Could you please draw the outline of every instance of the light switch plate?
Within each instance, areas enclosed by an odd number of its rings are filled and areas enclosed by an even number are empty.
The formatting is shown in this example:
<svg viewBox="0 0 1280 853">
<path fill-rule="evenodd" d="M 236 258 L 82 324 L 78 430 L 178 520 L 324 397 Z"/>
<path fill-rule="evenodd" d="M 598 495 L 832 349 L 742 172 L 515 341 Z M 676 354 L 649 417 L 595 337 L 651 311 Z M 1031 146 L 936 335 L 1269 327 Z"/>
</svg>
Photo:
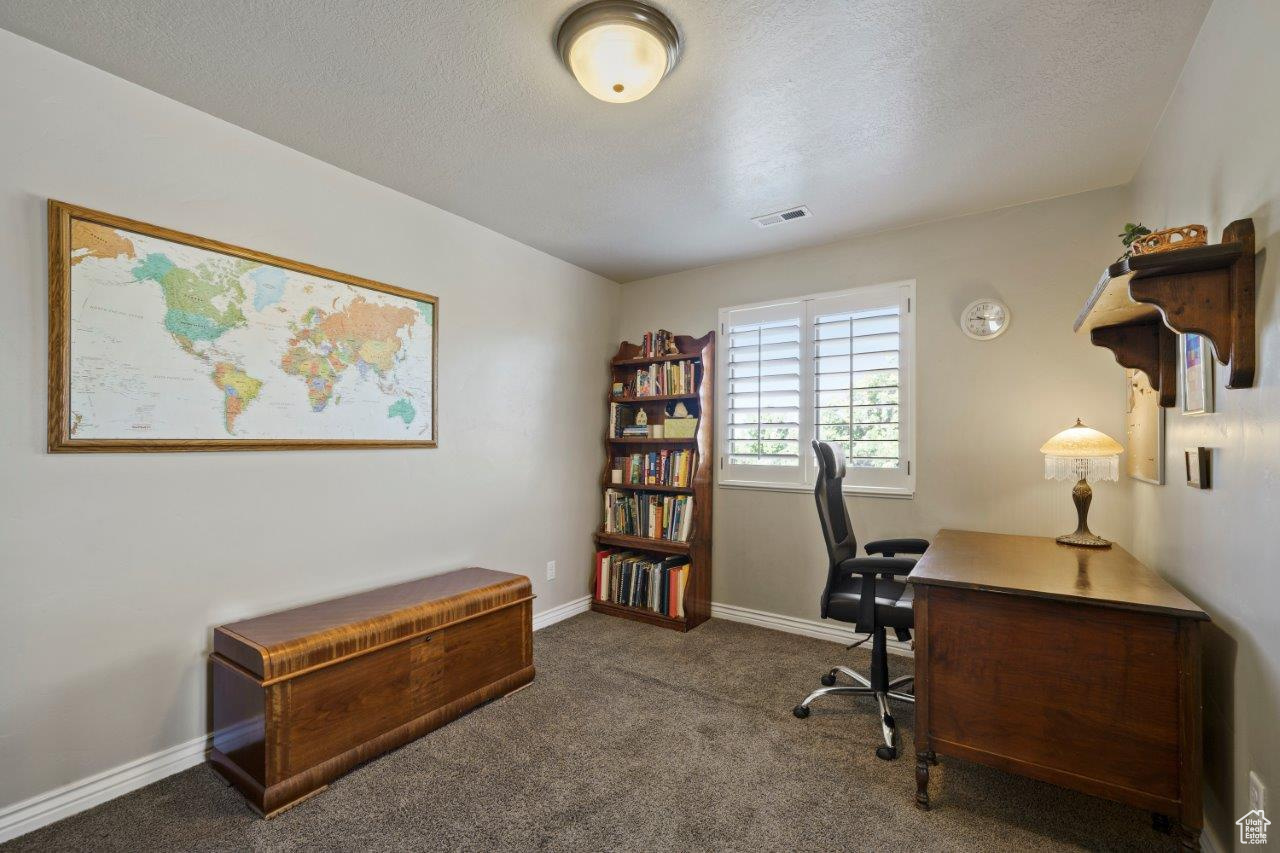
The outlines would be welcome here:
<svg viewBox="0 0 1280 853">
<path fill-rule="evenodd" d="M 549 561 L 546 565 L 546 580 L 554 580 L 556 576 L 556 561 Z"/>
</svg>

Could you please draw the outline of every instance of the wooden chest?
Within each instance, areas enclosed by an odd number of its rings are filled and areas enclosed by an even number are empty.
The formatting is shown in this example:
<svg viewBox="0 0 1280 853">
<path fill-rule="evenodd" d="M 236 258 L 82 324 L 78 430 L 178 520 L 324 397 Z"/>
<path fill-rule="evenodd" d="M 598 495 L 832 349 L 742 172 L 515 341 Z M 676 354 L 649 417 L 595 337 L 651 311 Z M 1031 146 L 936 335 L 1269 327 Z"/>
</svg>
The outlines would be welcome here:
<svg viewBox="0 0 1280 853">
<path fill-rule="evenodd" d="M 213 766 L 243 792 L 253 806 L 268 817 L 312 794 L 353 767 L 446 724 L 471 709 L 532 681 L 532 590 L 527 577 L 479 568 L 469 568 L 221 626 L 215 630 L 210 666 L 213 703 Z"/>
</svg>

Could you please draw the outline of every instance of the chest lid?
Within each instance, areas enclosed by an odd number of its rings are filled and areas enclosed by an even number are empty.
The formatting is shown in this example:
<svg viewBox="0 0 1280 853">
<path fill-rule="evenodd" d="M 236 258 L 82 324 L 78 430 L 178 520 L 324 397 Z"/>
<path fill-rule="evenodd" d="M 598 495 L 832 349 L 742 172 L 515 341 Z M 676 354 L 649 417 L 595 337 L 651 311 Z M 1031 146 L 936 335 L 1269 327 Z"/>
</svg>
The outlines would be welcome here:
<svg viewBox="0 0 1280 853">
<path fill-rule="evenodd" d="M 414 637 L 533 597 L 530 580 L 522 575 L 471 567 L 219 626 L 214 633 L 214 651 L 265 681 L 280 680 L 300 672 Z"/>
</svg>

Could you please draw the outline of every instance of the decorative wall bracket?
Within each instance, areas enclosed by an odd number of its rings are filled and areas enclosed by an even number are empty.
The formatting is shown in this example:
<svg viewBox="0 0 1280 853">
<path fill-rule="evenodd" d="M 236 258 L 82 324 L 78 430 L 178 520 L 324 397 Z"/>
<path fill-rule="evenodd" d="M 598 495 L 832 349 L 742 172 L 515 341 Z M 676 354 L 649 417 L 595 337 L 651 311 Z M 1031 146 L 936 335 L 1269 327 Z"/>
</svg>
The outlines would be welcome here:
<svg viewBox="0 0 1280 853">
<path fill-rule="evenodd" d="M 1178 274 L 1153 274 L 1135 273 L 1128 287 L 1133 301 L 1156 306 L 1165 324 L 1176 332 L 1202 334 L 1212 343 L 1217 360 L 1228 368 L 1227 388 L 1252 387 L 1255 373 L 1255 237 L 1252 219 L 1243 219 L 1232 223 L 1224 230 L 1222 247 L 1239 245 L 1240 255 L 1226 267 Z"/>
<path fill-rule="evenodd" d="M 1227 367 L 1227 388 L 1252 387 L 1256 368 L 1255 305 L 1255 239 L 1252 219 L 1235 220 L 1224 230 L 1221 244 L 1123 258 L 1107 269 L 1075 322 L 1076 331 L 1089 330 L 1092 343 L 1109 349 L 1121 365 L 1143 371 L 1159 394 L 1161 406 L 1170 407 L 1176 403 L 1177 355 L 1176 334 L 1199 333 L 1211 342 L 1217 360 Z"/>
<path fill-rule="evenodd" d="M 1156 318 L 1149 321 L 1113 326 L 1096 327 L 1091 332 L 1091 343 L 1109 349 L 1121 366 L 1138 370 L 1146 374 L 1149 383 L 1158 393 L 1160 406 L 1168 408 L 1176 405 L 1178 376 L 1177 335 Z"/>
</svg>

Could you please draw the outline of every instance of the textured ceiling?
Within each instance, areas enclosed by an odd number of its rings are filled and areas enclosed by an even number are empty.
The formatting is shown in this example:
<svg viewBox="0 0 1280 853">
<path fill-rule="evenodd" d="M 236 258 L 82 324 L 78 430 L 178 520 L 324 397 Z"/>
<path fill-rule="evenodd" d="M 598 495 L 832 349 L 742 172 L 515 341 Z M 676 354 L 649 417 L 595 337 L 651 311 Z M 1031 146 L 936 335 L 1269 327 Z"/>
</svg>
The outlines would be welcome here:
<svg viewBox="0 0 1280 853">
<path fill-rule="evenodd" d="M 1210 0 L 660 0 L 687 40 L 681 63 L 652 96 L 631 105 L 606 105 L 587 96 L 557 62 L 552 30 L 574 0 L 272 0 L 0 0 L 0 26 L 331 163 L 473 220 L 554 255 L 621 281 L 1128 181 L 1140 159 L 1205 14 Z M 815 218 L 762 231 L 749 217 L 807 203 Z"/>
</svg>

